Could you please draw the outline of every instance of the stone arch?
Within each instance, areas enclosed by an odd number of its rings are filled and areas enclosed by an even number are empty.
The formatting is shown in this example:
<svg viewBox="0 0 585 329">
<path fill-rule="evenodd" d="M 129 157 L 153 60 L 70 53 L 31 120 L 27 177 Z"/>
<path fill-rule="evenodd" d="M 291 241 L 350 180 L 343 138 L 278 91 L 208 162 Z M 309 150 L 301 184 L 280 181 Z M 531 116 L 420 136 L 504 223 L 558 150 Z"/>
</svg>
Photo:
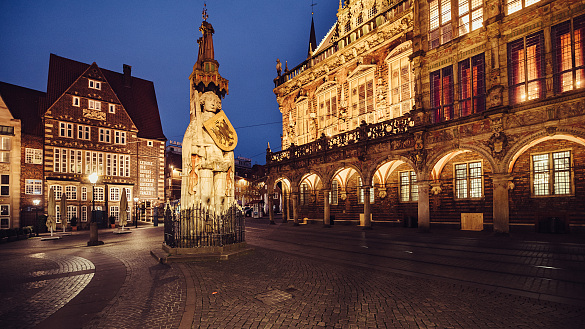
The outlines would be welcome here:
<svg viewBox="0 0 585 329">
<path fill-rule="evenodd" d="M 419 177 L 419 171 L 416 166 L 412 160 L 406 157 L 399 155 L 390 155 L 381 158 L 374 161 L 369 169 L 365 175 L 370 178 L 368 183 L 371 183 L 373 181 L 375 176 L 381 168 L 390 162 L 398 161 L 406 164 L 410 166 L 415 172 Z M 385 174 L 384 177 L 381 177 L 384 182 L 387 177 L 387 175 L 394 171 L 397 168 L 387 168 L 391 170 Z"/>
<path fill-rule="evenodd" d="M 543 130 L 534 134 L 527 136 L 516 143 L 509 151 L 505 157 L 503 162 L 506 167 L 505 169 L 507 173 L 512 173 L 515 163 L 520 156 L 532 147 L 543 142 L 551 140 L 565 140 L 574 142 L 583 146 L 585 146 L 585 132 L 581 130 L 566 131 L 562 131 L 558 133 L 550 134 L 545 130 Z"/>
<path fill-rule="evenodd" d="M 441 172 L 446 164 L 452 159 L 458 155 L 468 152 L 474 152 L 480 155 L 482 159 L 487 161 L 493 171 L 497 172 L 502 169 L 497 163 L 487 149 L 470 144 L 465 144 L 446 148 L 434 154 L 428 158 L 427 164 L 428 172 L 423 174 L 428 174 L 427 179 L 432 180 L 438 180 Z M 425 177 L 421 175 L 420 179 L 423 180 Z"/>
<path fill-rule="evenodd" d="M 362 172 L 359 167 L 356 166 L 352 164 L 343 164 L 343 167 L 336 169 L 332 174 L 329 181 L 327 186 L 330 186 L 331 182 L 333 179 L 337 179 L 341 184 L 340 188 L 345 189 L 347 186 L 347 180 L 349 179 L 351 171 L 354 171 L 364 180 L 364 177 Z M 350 172 L 346 173 L 343 172 L 346 170 L 350 171 Z"/>
<path fill-rule="evenodd" d="M 298 182 L 298 186 L 299 188 L 301 184 L 306 181 L 310 184 L 309 185 L 311 191 L 315 191 L 317 186 L 320 182 L 322 184 L 323 180 L 320 174 L 316 172 L 312 171 L 308 173 L 307 173 L 302 176 L 301 177 Z"/>
<path fill-rule="evenodd" d="M 281 175 L 281 176 L 275 179 L 274 180 L 271 184 L 274 190 L 274 188 L 276 188 L 278 183 L 281 182 L 282 182 L 282 186 L 286 187 L 288 192 L 290 193 L 292 189 L 292 181 L 285 175 Z"/>
</svg>

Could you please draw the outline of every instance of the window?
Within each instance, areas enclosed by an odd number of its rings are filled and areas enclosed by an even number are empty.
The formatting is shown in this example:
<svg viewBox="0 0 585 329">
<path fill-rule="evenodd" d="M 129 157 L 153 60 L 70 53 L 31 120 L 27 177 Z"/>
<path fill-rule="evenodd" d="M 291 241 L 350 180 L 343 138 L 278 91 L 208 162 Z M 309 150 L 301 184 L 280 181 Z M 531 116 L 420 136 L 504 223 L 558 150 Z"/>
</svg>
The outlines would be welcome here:
<svg viewBox="0 0 585 329">
<path fill-rule="evenodd" d="M 309 142 L 308 134 L 309 130 L 309 124 L 310 116 L 309 112 L 308 101 L 304 100 L 296 104 L 297 118 L 297 123 L 296 132 L 297 136 L 296 145 L 301 145 Z"/>
<path fill-rule="evenodd" d="M 77 150 L 54 148 L 54 172 L 69 173 L 75 173 L 82 174 L 82 150 Z"/>
<path fill-rule="evenodd" d="M 2 204 L 1 206 L 0 204 L 0 217 L 0 228 L 2 229 L 8 229 L 10 226 L 10 205 L 6 204 Z"/>
<path fill-rule="evenodd" d="M 451 0 L 434 0 L 429 3 L 429 19 L 430 23 L 429 48 L 433 49 L 442 44 L 449 42 L 452 38 L 451 15 Z"/>
<path fill-rule="evenodd" d="M 38 149 L 26 148 L 25 151 L 25 163 L 34 164 L 42 164 L 43 160 L 43 154 L 42 149 Z"/>
<path fill-rule="evenodd" d="M 152 147 L 153 145 L 153 141 L 147 141 L 147 146 Z"/>
<path fill-rule="evenodd" d="M 81 206 L 81 221 L 83 222 L 87 222 L 88 217 L 87 214 L 87 206 Z"/>
<path fill-rule="evenodd" d="M 10 157 L 11 141 L 10 137 L 0 137 L 0 162 L 7 163 L 11 162 L 10 161 Z"/>
<path fill-rule="evenodd" d="M 49 187 L 54 189 L 53 190 L 55 194 L 55 198 L 56 200 L 60 200 L 62 195 L 63 189 L 63 187 L 59 185 L 52 185 Z"/>
<path fill-rule="evenodd" d="M 87 201 L 87 187 L 81 187 L 81 201 Z"/>
<path fill-rule="evenodd" d="M 122 131 L 114 131 L 114 143 L 117 144 L 122 144 L 122 145 L 126 144 L 126 132 Z"/>
<path fill-rule="evenodd" d="M 400 185 L 400 202 L 407 202 L 418 201 L 418 189 L 416 173 L 413 171 L 405 171 L 399 173 Z"/>
<path fill-rule="evenodd" d="M 459 34 L 460 36 L 477 29 L 483 26 L 483 0 L 459 0 L 458 6 L 459 24 Z"/>
<path fill-rule="evenodd" d="M 100 101 L 88 100 L 88 108 L 100 111 L 101 109 L 101 103 Z"/>
<path fill-rule="evenodd" d="M 70 222 L 72 217 L 77 217 L 77 206 L 72 205 L 68 205 L 67 208 L 67 222 Z"/>
<path fill-rule="evenodd" d="M 126 196 L 128 203 L 131 199 L 132 201 L 131 192 L 131 188 L 124 188 L 124 191 L 126 192 Z"/>
<path fill-rule="evenodd" d="M 331 191 L 329 197 L 330 204 L 335 205 L 339 204 L 338 203 L 338 195 L 339 185 L 337 180 L 333 180 L 331 184 Z"/>
<path fill-rule="evenodd" d="M 457 199 L 482 198 L 482 165 L 479 161 L 477 162 L 455 164 L 455 195 Z"/>
<path fill-rule="evenodd" d="M 25 194 L 36 195 L 42 195 L 42 180 L 26 179 L 25 182 Z"/>
<path fill-rule="evenodd" d="M 459 116 L 466 116 L 475 113 L 482 112 L 485 108 L 485 74 L 484 54 L 480 54 L 469 59 L 459 62 Z"/>
<path fill-rule="evenodd" d="M 80 98 L 75 96 L 73 96 L 72 99 L 72 105 L 78 107 L 80 106 Z"/>
<path fill-rule="evenodd" d="M 435 123 L 453 119 L 454 114 L 453 107 L 453 71 L 451 66 L 449 66 L 431 73 L 430 75 L 431 107 L 434 112 L 434 116 L 433 118 Z"/>
<path fill-rule="evenodd" d="M 69 200 L 77 200 L 77 187 L 75 186 L 66 186 L 65 189 L 65 193 L 68 201 Z"/>
<path fill-rule="evenodd" d="M 62 137 L 72 138 L 74 137 L 73 132 L 73 125 L 72 123 L 60 122 L 59 125 L 59 136 Z"/>
<path fill-rule="evenodd" d="M 509 90 L 510 104 L 515 104 L 539 98 L 544 97 L 545 90 L 544 77 L 544 36 L 542 31 L 508 44 L 508 60 Z"/>
<path fill-rule="evenodd" d="M 554 91 L 557 93 L 568 91 L 582 87 L 585 82 L 585 65 L 584 60 L 585 52 L 582 38 L 584 37 L 585 31 L 585 15 L 574 19 L 571 26 L 571 20 L 553 27 L 551 33 L 553 54 Z"/>
<path fill-rule="evenodd" d="M 61 209 L 59 208 L 61 208 L 59 204 L 57 204 L 56 207 L 56 221 L 57 223 L 61 223 L 61 217 L 62 219 L 61 213 Z"/>
<path fill-rule="evenodd" d="M 508 15 L 518 11 L 522 9 L 540 1 L 541 0 L 506 0 L 507 6 L 507 13 Z"/>
<path fill-rule="evenodd" d="M 572 167 L 571 151 L 562 151 L 550 153 L 532 155 L 532 190 L 534 196 L 567 195 L 572 194 L 572 175 L 571 171 Z"/>
<path fill-rule="evenodd" d="M 364 192 L 365 188 L 363 188 L 362 181 L 361 177 L 359 178 L 358 179 L 358 186 L 359 184 L 358 191 L 359 189 L 358 198 L 358 203 L 363 203 L 364 201 L 364 197 L 365 193 Z M 370 189 L 370 203 L 373 203 L 375 195 L 373 186 Z"/>
<path fill-rule="evenodd" d="M 115 104 L 109 104 L 108 109 L 109 107 L 109 113 L 114 113 L 116 112 L 116 108 Z"/>
<path fill-rule="evenodd" d="M 375 111 L 374 110 L 374 69 L 368 71 L 368 73 L 350 81 L 350 100 L 351 116 L 354 117 Z"/>
<path fill-rule="evenodd" d="M 110 206 L 110 212 L 109 216 L 111 217 L 115 217 L 117 222 L 119 218 L 119 206 Z"/>
<path fill-rule="evenodd" d="M 110 143 L 111 141 L 111 130 L 102 128 L 99 128 L 99 141 L 101 142 Z"/>
<path fill-rule="evenodd" d="M 337 112 L 337 88 L 333 87 L 328 89 L 321 93 L 317 95 L 318 117 L 318 123 L 320 130 L 324 133 L 331 135 L 334 133 L 332 127 L 336 121 L 338 115 Z"/>
<path fill-rule="evenodd" d="M 89 88 L 101 90 L 101 82 L 95 80 L 89 79 L 88 78 L 89 83 L 88 86 Z"/>
<path fill-rule="evenodd" d="M 303 205 L 308 204 L 308 195 L 309 191 L 307 183 L 302 183 L 300 186 L 300 204 Z"/>
<path fill-rule="evenodd" d="M 81 125 L 77 125 L 77 131 L 78 133 L 77 138 L 79 139 L 86 140 L 90 140 L 90 133 L 91 129 L 90 126 Z"/>
<path fill-rule="evenodd" d="M 110 187 L 110 201 L 120 201 L 120 189 L 116 187 L 112 187 L 111 189 Z"/>
<path fill-rule="evenodd" d="M 401 58 L 395 59 L 389 62 L 389 73 L 390 103 L 391 103 L 390 112 L 387 118 L 396 118 L 405 114 L 411 110 L 413 104 L 414 86 L 410 63 L 408 55 L 412 54 L 412 51 L 408 51 L 407 53 L 401 56 Z"/>
<path fill-rule="evenodd" d="M 95 190 L 95 201 L 104 201 L 104 187 L 95 187 L 94 192 Z"/>
<path fill-rule="evenodd" d="M 8 175 L 0 175 L 0 196 L 9 196 L 10 194 L 10 176 Z"/>
</svg>

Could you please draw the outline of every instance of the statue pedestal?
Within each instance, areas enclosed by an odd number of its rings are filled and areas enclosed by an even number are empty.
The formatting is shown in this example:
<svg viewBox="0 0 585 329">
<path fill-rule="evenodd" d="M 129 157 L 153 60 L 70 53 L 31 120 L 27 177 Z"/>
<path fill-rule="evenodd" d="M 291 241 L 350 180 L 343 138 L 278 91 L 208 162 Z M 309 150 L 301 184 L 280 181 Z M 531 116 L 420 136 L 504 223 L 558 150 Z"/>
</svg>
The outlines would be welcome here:
<svg viewBox="0 0 585 329">
<path fill-rule="evenodd" d="M 254 250 L 244 242 L 240 243 L 232 244 L 219 247 L 178 248 L 173 248 L 163 244 L 162 249 L 155 249 L 151 250 L 151 255 L 161 263 L 164 264 L 178 262 L 208 261 L 211 260 L 227 260 L 236 256 L 248 254 Z"/>
</svg>

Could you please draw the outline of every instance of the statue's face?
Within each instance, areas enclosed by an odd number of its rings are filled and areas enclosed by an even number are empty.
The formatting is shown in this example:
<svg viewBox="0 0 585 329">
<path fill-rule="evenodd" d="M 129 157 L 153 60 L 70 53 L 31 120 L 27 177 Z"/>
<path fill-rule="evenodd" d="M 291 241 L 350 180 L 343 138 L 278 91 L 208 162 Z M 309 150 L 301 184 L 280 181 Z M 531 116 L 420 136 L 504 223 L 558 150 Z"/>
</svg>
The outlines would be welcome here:
<svg viewBox="0 0 585 329">
<path fill-rule="evenodd" d="M 217 112 L 217 110 L 221 108 L 220 106 L 220 102 L 216 94 L 209 94 L 205 93 L 203 99 L 202 98 L 203 109 L 204 111 L 213 112 Z"/>
</svg>

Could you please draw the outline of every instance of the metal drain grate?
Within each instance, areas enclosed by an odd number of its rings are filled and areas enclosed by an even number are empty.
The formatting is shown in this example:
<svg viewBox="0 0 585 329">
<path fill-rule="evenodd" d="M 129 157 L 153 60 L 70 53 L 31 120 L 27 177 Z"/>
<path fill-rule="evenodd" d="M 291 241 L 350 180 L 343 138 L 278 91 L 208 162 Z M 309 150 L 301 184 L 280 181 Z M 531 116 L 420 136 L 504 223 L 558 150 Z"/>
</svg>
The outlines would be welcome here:
<svg viewBox="0 0 585 329">
<path fill-rule="evenodd" d="M 277 290 L 272 290 L 267 292 L 256 295 L 255 298 L 259 300 L 268 305 L 273 305 L 287 300 L 292 298 L 294 296 L 288 292 L 276 289 Z M 291 289 L 290 287 L 287 291 Z M 291 288 L 295 290 L 297 289 Z"/>
</svg>

